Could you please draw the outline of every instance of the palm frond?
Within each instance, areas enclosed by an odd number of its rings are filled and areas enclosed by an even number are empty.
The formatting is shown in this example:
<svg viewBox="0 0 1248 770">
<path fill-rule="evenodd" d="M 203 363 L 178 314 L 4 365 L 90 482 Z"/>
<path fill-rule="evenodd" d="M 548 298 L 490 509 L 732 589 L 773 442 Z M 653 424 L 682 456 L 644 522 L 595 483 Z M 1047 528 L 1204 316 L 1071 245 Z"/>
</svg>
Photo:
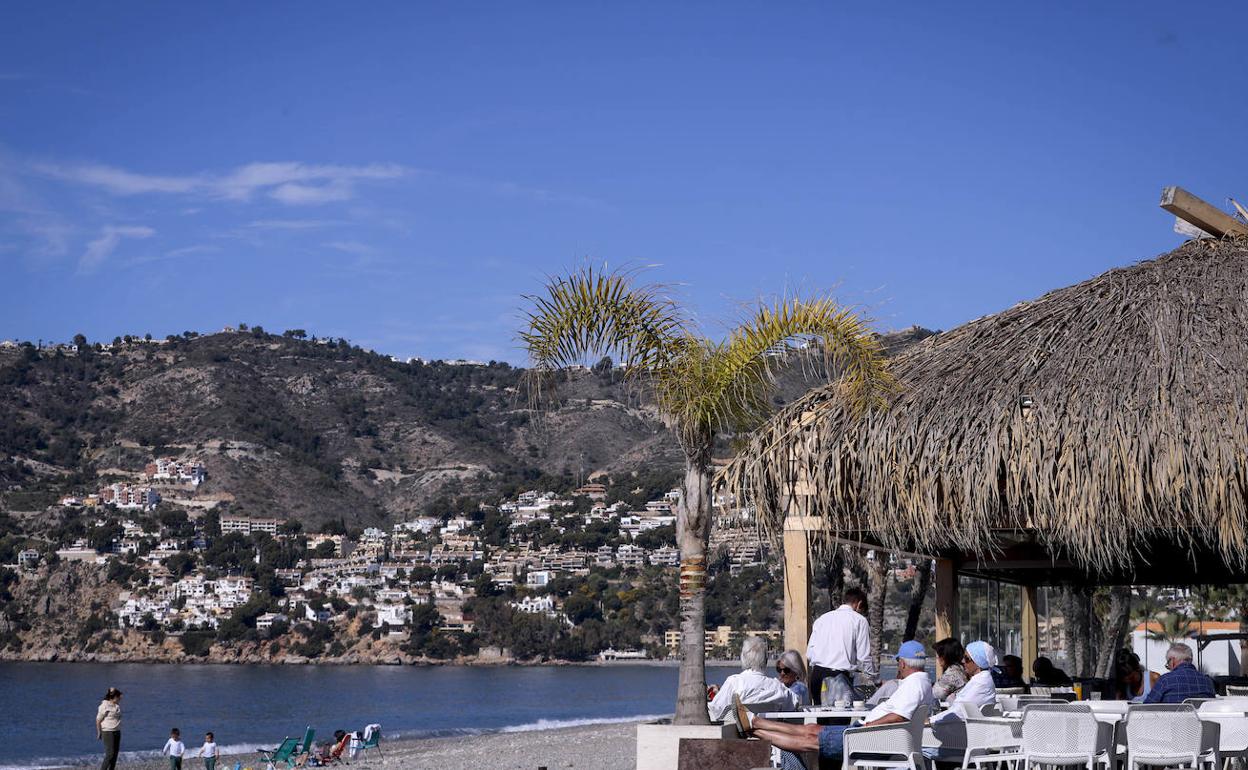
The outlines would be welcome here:
<svg viewBox="0 0 1248 770">
<path fill-rule="evenodd" d="M 520 335 L 536 371 L 543 372 L 583 362 L 589 355 L 613 355 L 629 370 L 648 371 L 662 366 L 671 356 L 686 332 L 687 320 L 676 304 L 665 295 L 660 287 L 651 285 L 635 286 L 632 272 L 615 272 L 588 266 L 564 278 L 553 279 L 547 286 L 545 294 L 524 297 L 534 306 L 527 313 L 527 327 Z"/>
<path fill-rule="evenodd" d="M 821 355 L 826 373 L 840 372 L 846 398 L 852 409 L 863 411 L 884 404 L 897 387 L 877 339 L 854 313 L 829 298 L 799 299 L 794 298 L 761 305 L 723 342 L 689 346 L 674 366 L 658 375 L 656 386 L 665 409 L 679 416 L 677 423 L 711 433 L 752 429 L 769 415 L 779 369 L 791 363 L 795 355 Z"/>
</svg>

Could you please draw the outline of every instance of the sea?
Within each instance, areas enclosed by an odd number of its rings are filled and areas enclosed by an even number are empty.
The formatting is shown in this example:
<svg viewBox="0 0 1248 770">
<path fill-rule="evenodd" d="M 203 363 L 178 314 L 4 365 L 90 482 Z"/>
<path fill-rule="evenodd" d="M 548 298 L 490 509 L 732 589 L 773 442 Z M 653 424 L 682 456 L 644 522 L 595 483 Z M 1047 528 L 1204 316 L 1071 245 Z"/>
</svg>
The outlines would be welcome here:
<svg viewBox="0 0 1248 770">
<path fill-rule="evenodd" d="M 420 738 L 545 729 L 600 723 L 627 722 L 669 717 L 673 714 L 677 680 L 676 666 L 635 663 L 575 666 L 481 667 L 311 666 L 0 663 L 0 770 L 97 765 L 103 753 L 94 733 L 95 710 L 109 686 L 123 691 L 122 759 L 157 757 L 172 727 L 179 727 L 188 749 L 199 748 L 205 731 L 213 731 L 223 754 L 275 747 L 285 736 L 301 736 L 310 724 L 323 738 L 338 730 L 362 730 L 367 723 L 380 723 L 384 739 Z M 719 684 L 740 666 L 707 664 L 707 683 Z"/>
</svg>

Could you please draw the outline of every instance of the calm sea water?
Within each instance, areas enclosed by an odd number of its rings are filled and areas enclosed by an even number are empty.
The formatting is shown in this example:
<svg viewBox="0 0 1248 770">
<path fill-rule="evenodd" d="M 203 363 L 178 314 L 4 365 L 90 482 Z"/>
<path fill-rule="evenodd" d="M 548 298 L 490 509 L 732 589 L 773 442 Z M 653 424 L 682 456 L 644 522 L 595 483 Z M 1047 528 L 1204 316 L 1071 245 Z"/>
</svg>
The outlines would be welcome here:
<svg viewBox="0 0 1248 770">
<path fill-rule="evenodd" d="M 305 725 L 313 725 L 323 737 L 337 729 L 356 730 L 371 722 L 381 723 L 385 737 L 428 737 L 523 729 L 536 729 L 672 715 L 678 671 L 673 667 L 641 665 L 473 668 L 357 667 L 0 663 L 0 770 L 98 762 L 102 749 L 94 734 L 94 712 L 106 689 L 113 685 L 123 691 L 122 757 L 157 755 L 173 726 L 180 728 L 188 748 L 198 748 L 205 731 L 212 730 L 224 752 L 274 746 L 285 736 L 302 735 Z M 707 682 L 719 684 L 738 666 L 708 666 Z"/>
</svg>

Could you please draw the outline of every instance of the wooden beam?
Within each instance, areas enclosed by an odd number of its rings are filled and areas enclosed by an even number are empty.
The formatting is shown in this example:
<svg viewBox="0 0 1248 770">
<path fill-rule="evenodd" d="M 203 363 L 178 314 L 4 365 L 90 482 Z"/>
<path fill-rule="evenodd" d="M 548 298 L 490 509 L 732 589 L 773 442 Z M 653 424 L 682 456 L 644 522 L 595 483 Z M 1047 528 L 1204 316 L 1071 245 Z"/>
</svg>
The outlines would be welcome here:
<svg viewBox="0 0 1248 770">
<path fill-rule="evenodd" d="M 807 529 L 797 523 L 791 529 L 787 521 L 783 535 L 784 559 L 783 567 L 784 605 L 784 617 L 783 622 L 785 650 L 793 649 L 805 656 L 811 627 L 810 564 Z"/>
<path fill-rule="evenodd" d="M 1177 186 L 1163 188 L 1160 206 L 1181 219 L 1215 237 L 1234 236 L 1248 236 L 1248 225 L 1234 218 L 1212 205 Z"/>
<path fill-rule="evenodd" d="M 1021 628 L 1021 654 L 1024 676 L 1029 678 L 1034 663 L 1039 654 L 1039 633 L 1037 597 L 1037 590 L 1035 586 L 1028 585 L 1021 588 L 1022 599 Z"/>
<path fill-rule="evenodd" d="M 959 619 L 958 578 L 956 565 L 953 560 L 939 557 L 936 561 L 935 576 L 935 636 L 937 640 L 950 637 L 959 638 Z M 938 660 L 938 676 L 942 667 Z"/>
</svg>

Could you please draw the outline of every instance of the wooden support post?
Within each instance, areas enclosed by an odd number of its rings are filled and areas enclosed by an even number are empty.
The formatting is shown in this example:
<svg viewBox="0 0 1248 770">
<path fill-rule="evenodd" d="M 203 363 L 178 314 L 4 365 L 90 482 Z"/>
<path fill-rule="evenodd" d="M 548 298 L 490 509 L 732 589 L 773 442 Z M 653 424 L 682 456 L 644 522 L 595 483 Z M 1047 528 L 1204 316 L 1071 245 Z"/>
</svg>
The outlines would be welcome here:
<svg viewBox="0 0 1248 770">
<path fill-rule="evenodd" d="M 784 649 L 796 649 L 805 657 L 812 621 L 810 614 L 810 564 L 807 517 L 791 516 L 786 519 L 783 536 L 784 556 Z"/>
<path fill-rule="evenodd" d="M 1039 634 L 1037 594 L 1037 587 L 1030 585 L 1026 585 L 1021 588 L 1022 599 L 1021 618 L 1021 654 L 1024 677 L 1030 677 L 1033 665 L 1039 654 Z"/>
<path fill-rule="evenodd" d="M 947 558 L 937 558 L 936 562 L 935 575 L 935 636 L 937 640 L 950 637 L 959 638 L 959 627 L 958 580 L 955 561 Z M 938 660 L 938 675 L 943 667 Z"/>
<path fill-rule="evenodd" d="M 1177 217 L 1215 237 L 1234 236 L 1248 236 L 1248 226 L 1194 195 L 1179 187 L 1167 187 L 1163 189 L 1160 206 Z"/>
</svg>

